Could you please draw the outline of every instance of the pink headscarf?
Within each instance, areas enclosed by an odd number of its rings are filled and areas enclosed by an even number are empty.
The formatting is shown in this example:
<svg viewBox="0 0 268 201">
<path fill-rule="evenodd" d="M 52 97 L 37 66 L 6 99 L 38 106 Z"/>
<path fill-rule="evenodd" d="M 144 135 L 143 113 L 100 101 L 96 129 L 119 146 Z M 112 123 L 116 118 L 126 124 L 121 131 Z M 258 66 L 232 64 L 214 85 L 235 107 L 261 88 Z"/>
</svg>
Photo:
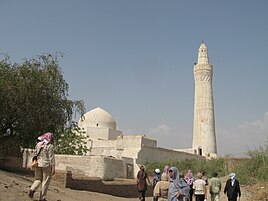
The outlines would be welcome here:
<svg viewBox="0 0 268 201">
<path fill-rule="evenodd" d="M 53 138 L 53 134 L 49 132 L 48 132 L 46 133 L 45 133 L 38 137 L 38 141 L 39 139 L 40 141 L 38 144 L 42 145 L 40 146 L 43 147 L 48 144 L 51 143 L 51 142 Z"/>
<path fill-rule="evenodd" d="M 193 183 L 194 177 L 193 179 L 193 174 L 191 170 L 188 170 L 188 172 L 185 176 L 184 178 L 189 186 L 190 185 Z"/>
<path fill-rule="evenodd" d="M 163 173 L 166 173 L 168 176 L 169 166 L 167 164 L 164 168 Z"/>
</svg>

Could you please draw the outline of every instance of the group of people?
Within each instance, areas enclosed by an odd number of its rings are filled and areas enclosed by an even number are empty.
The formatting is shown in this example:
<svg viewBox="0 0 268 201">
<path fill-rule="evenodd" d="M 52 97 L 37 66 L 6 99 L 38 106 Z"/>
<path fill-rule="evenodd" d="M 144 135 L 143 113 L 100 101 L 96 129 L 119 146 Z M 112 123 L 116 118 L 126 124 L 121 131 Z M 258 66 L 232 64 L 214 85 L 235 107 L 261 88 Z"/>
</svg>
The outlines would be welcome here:
<svg viewBox="0 0 268 201">
<path fill-rule="evenodd" d="M 188 170 L 186 176 L 175 167 L 171 167 L 165 166 L 162 175 L 160 169 L 155 169 L 155 176 L 153 177 L 152 184 L 151 183 L 145 170 L 144 166 L 140 166 L 140 169 L 137 175 L 137 189 L 140 194 L 139 201 L 145 201 L 145 194 L 147 189 L 147 185 L 152 185 L 153 188 L 153 201 L 192 201 L 194 196 L 196 201 L 206 201 L 208 197 L 208 192 L 211 196 L 211 201 L 220 201 L 220 193 L 222 189 L 221 181 L 218 177 L 218 173 L 214 172 L 209 182 L 204 172 L 199 172 L 194 178 L 192 171 Z M 237 198 L 241 196 L 240 186 L 235 173 L 232 173 L 228 175 L 230 178 L 226 182 L 224 190 L 224 194 L 226 194 L 228 198 L 228 201 L 237 201 Z"/>
</svg>

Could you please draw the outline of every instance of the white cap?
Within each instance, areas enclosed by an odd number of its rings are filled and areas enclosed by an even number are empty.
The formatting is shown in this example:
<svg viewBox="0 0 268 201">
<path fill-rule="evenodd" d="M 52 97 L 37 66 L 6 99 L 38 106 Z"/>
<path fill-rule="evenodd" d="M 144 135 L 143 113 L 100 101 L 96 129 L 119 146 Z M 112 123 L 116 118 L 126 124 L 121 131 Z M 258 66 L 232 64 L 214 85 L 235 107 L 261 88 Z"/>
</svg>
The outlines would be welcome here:
<svg viewBox="0 0 268 201">
<path fill-rule="evenodd" d="M 160 169 L 155 169 L 155 173 L 158 174 L 161 172 Z"/>
</svg>

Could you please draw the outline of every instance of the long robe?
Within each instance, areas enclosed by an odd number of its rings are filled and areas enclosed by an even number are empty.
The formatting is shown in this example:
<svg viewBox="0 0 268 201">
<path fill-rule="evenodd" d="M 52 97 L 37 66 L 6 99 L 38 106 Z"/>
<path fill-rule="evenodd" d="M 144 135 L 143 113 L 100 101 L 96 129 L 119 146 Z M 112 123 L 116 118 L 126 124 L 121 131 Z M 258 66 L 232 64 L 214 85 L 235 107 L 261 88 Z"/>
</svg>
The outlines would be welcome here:
<svg viewBox="0 0 268 201">
<path fill-rule="evenodd" d="M 171 170 L 173 171 L 173 175 L 174 176 L 170 177 L 169 183 L 168 196 L 168 201 L 176 201 L 178 200 L 176 196 L 179 191 L 179 172 L 177 168 L 176 167 L 172 167 L 168 170 L 170 171 Z"/>
<path fill-rule="evenodd" d="M 141 170 L 137 173 L 137 177 L 138 181 L 137 184 L 137 188 L 139 192 L 146 191 L 147 189 L 147 183 L 146 181 L 147 177 L 148 177 L 146 172 L 142 170 Z"/>
</svg>

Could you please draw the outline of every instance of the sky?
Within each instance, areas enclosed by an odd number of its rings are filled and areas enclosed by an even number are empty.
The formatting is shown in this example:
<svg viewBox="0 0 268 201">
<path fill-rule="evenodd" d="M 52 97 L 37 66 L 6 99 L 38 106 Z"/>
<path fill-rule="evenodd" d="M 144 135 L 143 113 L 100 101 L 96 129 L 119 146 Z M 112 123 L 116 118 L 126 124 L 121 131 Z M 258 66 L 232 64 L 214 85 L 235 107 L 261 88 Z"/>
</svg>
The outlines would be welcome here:
<svg viewBox="0 0 268 201">
<path fill-rule="evenodd" d="M 215 115 L 215 123 L 218 154 L 222 156 L 230 155 L 234 156 L 243 155 L 249 151 L 265 145 L 268 135 L 268 66 L 266 60 L 268 53 L 268 1 L 231 0 L 219 1 L 207 0 L 203 1 L 191 0 L 187 1 L 177 0 L 81 0 L 77 1 L 65 0 L 48 0 L 44 1 L 28 0 L 0 0 L 0 52 L 8 54 L 12 63 L 21 63 L 26 58 L 33 58 L 44 53 L 50 53 L 55 54 L 60 51 L 64 55 L 59 62 L 63 72 L 64 78 L 69 85 L 69 98 L 73 100 L 83 100 L 87 111 L 100 107 L 112 115 L 117 124 L 117 130 L 121 130 L 125 134 L 143 134 L 150 138 L 156 139 L 158 146 L 166 148 L 188 148 L 192 146 L 194 91 L 193 66 L 197 59 L 197 52 L 202 40 L 208 48 L 209 61 L 213 66 L 213 88 Z"/>
</svg>

